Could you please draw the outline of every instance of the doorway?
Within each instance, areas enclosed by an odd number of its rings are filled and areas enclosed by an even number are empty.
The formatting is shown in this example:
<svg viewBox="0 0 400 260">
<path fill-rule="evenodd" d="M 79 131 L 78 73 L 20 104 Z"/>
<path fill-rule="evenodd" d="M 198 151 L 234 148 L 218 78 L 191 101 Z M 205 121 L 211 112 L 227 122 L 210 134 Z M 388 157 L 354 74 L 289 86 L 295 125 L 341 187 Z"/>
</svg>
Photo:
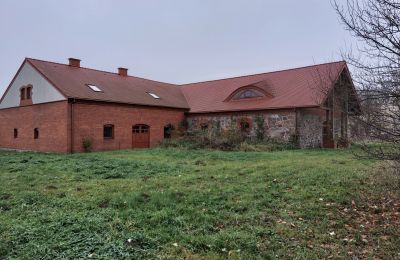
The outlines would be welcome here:
<svg viewBox="0 0 400 260">
<path fill-rule="evenodd" d="M 140 124 L 136 124 L 138 125 L 134 125 L 132 129 L 132 148 L 149 148 L 150 146 L 150 128 L 148 125 Z"/>
</svg>

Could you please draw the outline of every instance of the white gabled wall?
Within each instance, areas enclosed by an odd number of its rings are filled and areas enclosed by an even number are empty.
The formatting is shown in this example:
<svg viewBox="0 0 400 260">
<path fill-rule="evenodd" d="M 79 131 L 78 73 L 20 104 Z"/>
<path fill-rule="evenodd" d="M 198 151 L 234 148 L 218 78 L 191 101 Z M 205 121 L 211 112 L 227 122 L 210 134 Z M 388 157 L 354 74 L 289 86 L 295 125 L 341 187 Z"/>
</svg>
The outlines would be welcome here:
<svg viewBox="0 0 400 260">
<path fill-rule="evenodd" d="M 38 72 L 27 62 L 25 63 L 13 82 L 11 86 L 6 93 L 4 98 L 0 104 L 0 109 L 14 107 L 18 107 L 20 103 L 20 88 L 29 84 L 33 85 L 32 92 L 32 103 L 37 104 L 57 101 L 66 100 L 66 98 L 54 87 Z"/>
</svg>

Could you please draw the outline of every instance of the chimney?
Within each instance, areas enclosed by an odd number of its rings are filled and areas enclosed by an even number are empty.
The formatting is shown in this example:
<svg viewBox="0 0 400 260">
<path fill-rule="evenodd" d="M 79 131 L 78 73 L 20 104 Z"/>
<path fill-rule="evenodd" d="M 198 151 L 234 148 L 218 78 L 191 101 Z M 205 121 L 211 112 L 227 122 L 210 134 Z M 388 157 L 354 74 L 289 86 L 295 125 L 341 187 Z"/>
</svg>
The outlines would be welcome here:
<svg viewBox="0 0 400 260">
<path fill-rule="evenodd" d="M 118 67 L 118 74 L 121 76 L 128 76 L 128 70 L 129 69 L 125 68 L 120 67 L 119 69 Z"/>
<path fill-rule="evenodd" d="M 69 66 L 74 67 L 75 67 L 79 68 L 80 66 L 80 62 L 81 60 L 74 58 L 69 58 Z"/>
</svg>

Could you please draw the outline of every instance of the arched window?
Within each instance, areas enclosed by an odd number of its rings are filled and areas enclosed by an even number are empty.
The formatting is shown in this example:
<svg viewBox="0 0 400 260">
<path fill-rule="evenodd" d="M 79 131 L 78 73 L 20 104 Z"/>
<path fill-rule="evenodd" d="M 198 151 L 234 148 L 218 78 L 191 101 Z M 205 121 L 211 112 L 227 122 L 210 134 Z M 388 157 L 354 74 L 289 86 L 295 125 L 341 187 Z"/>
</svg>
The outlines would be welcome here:
<svg viewBox="0 0 400 260">
<path fill-rule="evenodd" d="M 263 96 L 261 94 L 256 92 L 256 91 L 248 89 L 249 90 L 245 90 L 239 93 L 238 93 L 237 97 L 238 99 L 251 98 L 259 97 Z"/>
<path fill-rule="evenodd" d="M 16 128 L 14 128 L 14 138 L 18 138 L 18 129 Z"/>
<path fill-rule="evenodd" d="M 114 125 L 110 124 L 108 124 L 103 126 L 103 138 L 106 139 L 113 139 L 114 137 Z"/>
<path fill-rule="evenodd" d="M 201 125 L 200 123 L 201 130 L 205 130 L 204 131 L 208 130 L 209 125 L 207 124 L 209 123 L 202 123 Z"/>
<path fill-rule="evenodd" d="M 247 99 L 252 98 L 263 97 L 264 95 L 261 91 L 254 89 L 245 89 L 243 90 L 238 92 L 234 95 L 232 99 L 234 100 Z"/>
<path fill-rule="evenodd" d="M 26 88 L 26 99 L 31 99 L 32 93 L 32 87 L 30 86 Z"/>
<path fill-rule="evenodd" d="M 21 88 L 20 91 L 20 98 L 21 100 L 25 100 L 25 88 Z"/>
<path fill-rule="evenodd" d="M 164 138 L 168 139 L 171 138 L 172 132 L 174 130 L 174 126 L 171 124 L 166 124 L 168 125 L 164 126 Z"/>
<path fill-rule="evenodd" d="M 23 86 L 20 90 L 20 99 L 23 100 L 28 99 L 29 101 L 32 97 L 32 88 L 33 88 L 31 84 L 30 84 L 26 86 Z"/>
<path fill-rule="evenodd" d="M 244 121 L 240 123 L 241 131 L 244 132 L 248 132 L 250 128 L 250 124 L 247 122 Z"/>
<path fill-rule="evenodd" d="M 242 118 L 239 122 L 239 127 L 241 132 L 245 133 L 249 133 L 251 129 L 251 124 L 250 119 L 246 118 Z"/>
<path fill-rule="evenodd" d="M 256 98 L 272 97 L 272 95 L 268 92 L 262 88 L 256 86 L 250 85 L 248 86 L 242 87 L 235 90 L 225 101 L 238 100 L 246 100 Z"/>
<path fill-rule="evenodd" d="M 39 129 L 38 128 L 34 128 L 34 139 L 39 139 Z"/>
</svg>

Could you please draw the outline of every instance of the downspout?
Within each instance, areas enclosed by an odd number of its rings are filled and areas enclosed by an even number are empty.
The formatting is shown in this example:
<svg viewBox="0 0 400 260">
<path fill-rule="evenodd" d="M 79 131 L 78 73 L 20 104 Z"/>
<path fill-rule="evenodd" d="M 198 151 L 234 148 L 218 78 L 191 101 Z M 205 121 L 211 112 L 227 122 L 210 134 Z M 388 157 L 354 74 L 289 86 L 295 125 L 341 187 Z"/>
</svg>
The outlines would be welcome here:
<svg viewBox="0 0 400 260">
<path fill-rule="evenodd" d="M 335 115 L 335 84 L 332 90 L 332 108 L 331 117 L 332 127 L 331 132 L 332 140 L 336 139 L 335 138 L 335 119 L 334 121 Z"/>
<path fill-rule="evenodd" d="M 74 108 L 73 104 L 76 102 L 75 98 L 73 99 L 71 99 L 70 108 L 70 153 L 72 154 L 74 151 L 74 118 Z"/>
<path fill-rule="evenodd" d="M 294 109 L 295 113 L 295 136 L 297 145 L 300 145 L 300 137 L 298 127 L 298 109 L 297 107 Z"/>
</svg>

